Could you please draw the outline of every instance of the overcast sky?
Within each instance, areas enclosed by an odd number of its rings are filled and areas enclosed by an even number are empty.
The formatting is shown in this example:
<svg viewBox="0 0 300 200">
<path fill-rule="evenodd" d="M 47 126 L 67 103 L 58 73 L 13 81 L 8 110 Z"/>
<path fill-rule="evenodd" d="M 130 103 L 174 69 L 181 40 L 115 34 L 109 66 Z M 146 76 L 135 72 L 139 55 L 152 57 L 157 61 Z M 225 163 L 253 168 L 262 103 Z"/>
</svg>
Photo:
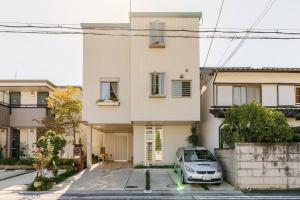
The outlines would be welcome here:
<svg viewBox="0 0 300 200">
<path fill-rule="evenodd" d="M 0 79 L 13 79 L 16 73 L 18 79 L 48 79 L 58 85 L 82 85 L 82 35 L 37 35 L 0 33 Z M 78 24 L 82 22 L 128 22 L 129 0 L 0 0 L 0 22 L 52 23 L 57 24 Z M 226 66 L 250 66 L 259 67 L 263 66 L 274 67 L 297 67 L 300 62 L 299 50 L 300 40 L 247 40 L 238 52 Z M 140 12 L 145 11 L 151 11 L 155 12 L 162 11 L 185 11 L 202 12 L 203 16 L 200 27 L 214 27 L 217 19 L 217 15 L 221 4 L 221 0 L 132 0 L 132 10 Z M 270 0 L 225 0 L 223 10 L 218 27 L 241 28 L 249 28 Z M 269 12 L 256 28 L 285 29 L 300 29 L 300 0 L 277 0 Z M 239 40 L 232 40 L 215 39 L 208 59 L 207 66 L 216 66 L 229 43 L 231 44 L 225 57 L 235 48 Z M 201 39 L 200 44 L 201 65 L 203 65 L 210 39 Z"/>
</svg>

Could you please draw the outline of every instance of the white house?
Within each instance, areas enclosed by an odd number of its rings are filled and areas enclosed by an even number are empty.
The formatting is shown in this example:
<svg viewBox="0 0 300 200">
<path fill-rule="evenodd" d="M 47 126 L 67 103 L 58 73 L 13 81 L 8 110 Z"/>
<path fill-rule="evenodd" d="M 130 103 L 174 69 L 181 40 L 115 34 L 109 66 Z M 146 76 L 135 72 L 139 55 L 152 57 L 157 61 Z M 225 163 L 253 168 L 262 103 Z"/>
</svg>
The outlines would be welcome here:
<svg viewBox="0 0 300 200">
<path fill-rule="evenodd" d="M 83 38 L 83 119 L 90 129 L 87 136 L 88 148 L 88 164 L 91 164 L 92 143 L 97 142 L 91 135 L 93 128 L 104 134 L 101 140 L 102 153 L 107 154 L 110 160 L 123 161 L 133 161 L 134 165 L 146 163 L 172 163 L 177 147 L 188 145 L 186 139 L 191 133 L 190 129 L 192 124 L 200 120 L 200 94 L 199 71 L 199 40 L 197 32 L 181 32 L 177 29 L 194 30 L 199 30 L 199 20 L 202 13 L 184 12 L 171 12 L 167 13 L 155 12 L 131 12 L 130 17 L 130 23 L 115 24 L 95 23 L 83 23 L 82 27 L 85 34 Z M 192 38 L 179 37 L 183 35 L 190 35 Z"/>
<path fill-rule="evenodd" d="M 237 68 L 228 67 L 226 68 L 201 68 L 201 74 L 200 76 L 202 89 L 201 90 L 201 120 L 199 128 L 199 140 L 200 144 L 212 150 L 221 147 L 222 143 L 220 135 L 225 111 L 233 105 L 239 105 L 249 103 L 254 100 L 260 103 L 264 106 L 272 108 L 283 112 L 288 119 L 288 121 L 291 126 L 300 125 L 300 123 L 294 119 L 294 115 L 300 111 L 300 68 L 267 68 L 235 67 Z"/>
</svg>

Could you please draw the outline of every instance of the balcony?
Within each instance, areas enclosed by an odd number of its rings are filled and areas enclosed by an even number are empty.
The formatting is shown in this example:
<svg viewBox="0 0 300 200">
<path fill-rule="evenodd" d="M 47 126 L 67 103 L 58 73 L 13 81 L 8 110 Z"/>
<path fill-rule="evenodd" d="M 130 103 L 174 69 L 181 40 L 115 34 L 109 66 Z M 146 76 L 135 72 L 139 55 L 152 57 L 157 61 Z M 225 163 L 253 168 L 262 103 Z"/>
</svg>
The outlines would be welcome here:
<svg viewBox="0 0 300 200">
<path fill-rule="evenodd" d="M 295 115 L 296 114 L 300 112 L 300 107 L 298 106 L 265 106 L 265 107 L 277 110 L 281 112 L 287 117 L 294 117 Z M 224 118 L 225 116 L 226 111 L 230 109 L 232 107 L 230 106 L 211 106 L 209 110 L 210 113 L 214 115 L 214 117 L 219 118 Z"/>
<path fill-rule="evenodd" d="M 10 115 L 9 98 L 9 94 L 2 91 L 0 91 L 0 126 L 3 126 L 8 127 L 10 124 Z"/>
<path fill-rule="evenodd" d="M 46 105 L 28 104 L 23 104 L 21 105 L 11 105 L 10 107 L 11 111 L 10 120 L 10 125 L 13 127 L 41 127 L 42 125 L 43 124 L 39 123 L 48 113 L 48 109 Z"/>
</svg>

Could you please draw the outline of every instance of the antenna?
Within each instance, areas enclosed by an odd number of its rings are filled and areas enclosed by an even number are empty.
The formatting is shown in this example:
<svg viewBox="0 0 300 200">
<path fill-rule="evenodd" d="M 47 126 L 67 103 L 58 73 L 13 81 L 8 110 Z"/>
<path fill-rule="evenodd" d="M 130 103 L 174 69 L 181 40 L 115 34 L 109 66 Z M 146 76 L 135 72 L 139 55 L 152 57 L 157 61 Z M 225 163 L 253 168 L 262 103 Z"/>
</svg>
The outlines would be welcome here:
<svg viewBox="0 0 300 200">
<path fill-rule="evenodd" d="M 15 71 L 14 78 L 16 81 L 17 77 L 17 71 Z"/>
<path fill-rule="evenodd" d="M 129 19 L 130 21 L 129 21 L 131 25 L 131 15 L 132 4 L 132 0 L 129 0 L 130 5 L 129 6 Z"/>
</svg>

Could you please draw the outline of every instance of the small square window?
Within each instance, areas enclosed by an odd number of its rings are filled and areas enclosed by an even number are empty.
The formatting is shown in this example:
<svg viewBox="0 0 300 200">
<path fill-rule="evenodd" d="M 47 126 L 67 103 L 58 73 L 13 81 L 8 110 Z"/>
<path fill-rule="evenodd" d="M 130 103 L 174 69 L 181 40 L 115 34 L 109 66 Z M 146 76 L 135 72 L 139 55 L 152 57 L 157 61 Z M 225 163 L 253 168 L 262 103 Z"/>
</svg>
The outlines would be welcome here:
<svg viewBox="0 0 300 200">
<path fill-rule="evenodd" d="M 115 101 L 113 102 L 119 101 L 118 94 L 118 82 L 101 81 L 100 84 L 100 100 L 103 101 Z"/>
<path fill-rule="evenodd" d="M 189 80 L 173 80 L 172 83 L 172 97 L 191 97 L 191 81 Z"/>
</svg>

